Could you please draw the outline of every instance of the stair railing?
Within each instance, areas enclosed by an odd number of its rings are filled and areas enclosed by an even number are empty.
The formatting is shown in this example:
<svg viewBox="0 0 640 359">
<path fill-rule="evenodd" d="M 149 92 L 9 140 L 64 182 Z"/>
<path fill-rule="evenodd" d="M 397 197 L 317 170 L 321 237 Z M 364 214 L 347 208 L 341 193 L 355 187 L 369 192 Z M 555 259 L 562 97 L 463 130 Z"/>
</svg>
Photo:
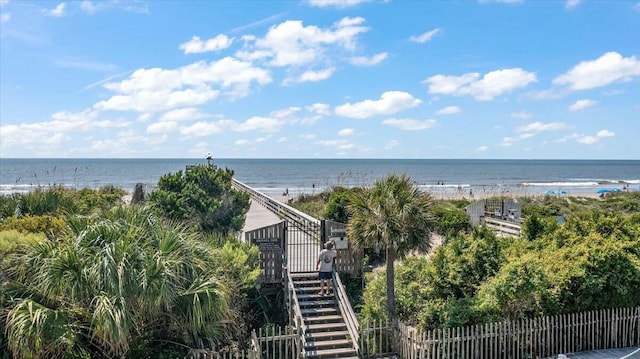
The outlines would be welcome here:
<svg viewBox="0 0 640 359">
<path fill-rule="evenodd" d="M 301 310 L 291 275 L 287 271 L 287 282 L 288 280 L 287 288 L 288 286 L 287 293 L 289 306 L 290 324 L 297 332 L 301 340 L 302 356 L 306 358 L 306 334 L 307 328 L 303 318 Z"/>
<path fill-rule="evenodd" d="M 351 339 L 354 349 L 358 352 L 360 352 L 359 345 L 359 325 L 357 319 L 340 278 L 339 274 L 335 270 L 332 273 L 332 286 L 341 312 Z"/>
</svg>

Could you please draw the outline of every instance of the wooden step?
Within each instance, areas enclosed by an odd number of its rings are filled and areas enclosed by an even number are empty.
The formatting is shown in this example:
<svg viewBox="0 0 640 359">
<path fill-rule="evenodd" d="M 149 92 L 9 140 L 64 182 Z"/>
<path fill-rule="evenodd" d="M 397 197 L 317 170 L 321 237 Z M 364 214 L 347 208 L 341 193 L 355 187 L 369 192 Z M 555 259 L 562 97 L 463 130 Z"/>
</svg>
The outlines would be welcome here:
<svg viewBox="0 0 640 359">
<path fill-rule="evenodd" d="M 306 351 L 307 357 L 310 358 L 317 358 L 325 356 L 332 357 L 338 355 L 347 355 L 349 354 L 355 357 L 356 353 L 353 348 L 338 348 L 336 349 L 326 349 L 310 350 Z"/>
<path fill-rule="evenodd" d="M 310 286 L 306 287 L 296 287 L 295 290 L 297 293 L 306 292 L 313 292 L 318 293 L 321 289 L 321 287 L 319 286 Z"/>
<path fill-rule="evenodd" d="M 323 315 L 319 316 L 311 316 L 304 318 L 305 322 L 312 323 L 312 322 L 329 321 L 342 321 L 343 319 L 341 315 Z"/>
<path fill-rule="evenodd" d="M 331 306 L 335 306 L 337 305 L 336 301 L 332 298 L 326 298 L 328 299 L 320 300 L 316 300 L 300 301 L 299 304 L 301 308 L 304 307 L 314 307 Z"/>
<path fill-rule="evenodd" d="M 289 275 L 294 281 L 299 280 L 312 279 L 310 280 L 317 279 L 318 277 L 318 272 L 298 272 L 294 273 L 289 273 Z"/>
<path fill-rule="evenodd" d="M 347 335 L 349 335 L 348 331 L 344 330 L 345 331 L 328 331 L 312 333 L 306 333 L 305 335 L 305 339 L 309 340 L 314 341 L 321 339 L 334 338 L 346 338 Z"/>
<path fill-rule="evenodd" d="M 311 293 L 313 294 L 297 294 L 298 300 L 315 300 L 313 299 L 319 300 L 332 299 L 333 295 L 332 294 L 328 295 L 320 295 L 316 293 Z"/>
<path fill-rule="evenodd" d="M 333 347 L 343 347 L 348 346 L 351 348 L 352 343 L 350 340 L 344 339 L 340 339 L 336 340 L 319 340 L 307 342 L 305 343 L 305 347 L 308 348 L 312 348 Z"/>
<path fill-rule="evenodd" d="M 294 285 L 299 286 L 311 286 L 311 285 L 315 286 L 320 284 L 320 280 L 295 280 L 294 283 Z"/>
<path fill-rule="evenodd" d="M 337 308 L 331 307 L 327 307 L 325 308 L 315 308 L 301 309 L 301 313 L 303 316 L 310 315 L 322 315 L 327 314 L 332 315 L 337 314 L 339 313 Z"/>
<path fill-rule="evenodd" d="M 329 323 L 315 324 L 311 324 L 307 325 L 307 330 L 310 331 L 329 331 L 333 329 L 346 328 L 346 324 L 344 322 L 341 322 L 337 323 Z"/>
</svg>

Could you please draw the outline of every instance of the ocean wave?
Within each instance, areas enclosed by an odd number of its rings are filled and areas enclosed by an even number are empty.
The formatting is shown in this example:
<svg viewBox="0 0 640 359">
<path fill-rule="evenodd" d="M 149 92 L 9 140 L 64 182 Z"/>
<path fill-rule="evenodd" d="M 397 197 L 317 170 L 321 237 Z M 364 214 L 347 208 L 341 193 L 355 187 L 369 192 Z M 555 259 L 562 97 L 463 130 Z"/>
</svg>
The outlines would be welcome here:
<svg viewBox="0 0 640 359">
<path fill-rule="evenodd" d="M 527 182 L 520 184 L 523 186 L 533 186 L 554 187 L 586 187 L 597 186 L 601 184 L 598 182 Z"/>
</svg>

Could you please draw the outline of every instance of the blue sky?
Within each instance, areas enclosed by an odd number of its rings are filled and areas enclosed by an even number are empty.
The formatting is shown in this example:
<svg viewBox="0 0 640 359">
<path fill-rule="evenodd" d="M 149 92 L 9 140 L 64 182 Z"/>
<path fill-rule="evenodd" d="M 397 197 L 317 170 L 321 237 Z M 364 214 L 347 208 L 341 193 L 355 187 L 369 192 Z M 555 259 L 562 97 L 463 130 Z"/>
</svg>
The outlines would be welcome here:
<svg viewBox="0 0 640 359">
<path fill-rule="evenodd" d="M 640 159 L 640 1 L 540 1 L 534 0 L 400 1 L 326 0 L 282 1 L 34 1 L 0 0 L 0 157 L 103 158 L 203 158 L 208 152 L 222 158 L 459 158 Z"/>
</svg>

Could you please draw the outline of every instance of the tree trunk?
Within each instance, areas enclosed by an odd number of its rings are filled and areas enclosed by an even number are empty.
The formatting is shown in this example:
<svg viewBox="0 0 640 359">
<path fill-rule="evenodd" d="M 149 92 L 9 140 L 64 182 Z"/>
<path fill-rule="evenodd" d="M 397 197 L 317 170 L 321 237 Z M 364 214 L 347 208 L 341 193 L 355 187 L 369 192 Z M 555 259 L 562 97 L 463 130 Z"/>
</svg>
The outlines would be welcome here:
<svg viewBox="0 0 640 359">
<path fill-rule="evenodd" d="M 394 264 L 396 255 L 395 250 L 391 245 L 387 245 L 386 252 L 387 269 L 386 274 L 387 294 L 387 308 L 388 316 L 389 320 L 395 321 L 395 292 L 394 269 Z"/>
</svg>

